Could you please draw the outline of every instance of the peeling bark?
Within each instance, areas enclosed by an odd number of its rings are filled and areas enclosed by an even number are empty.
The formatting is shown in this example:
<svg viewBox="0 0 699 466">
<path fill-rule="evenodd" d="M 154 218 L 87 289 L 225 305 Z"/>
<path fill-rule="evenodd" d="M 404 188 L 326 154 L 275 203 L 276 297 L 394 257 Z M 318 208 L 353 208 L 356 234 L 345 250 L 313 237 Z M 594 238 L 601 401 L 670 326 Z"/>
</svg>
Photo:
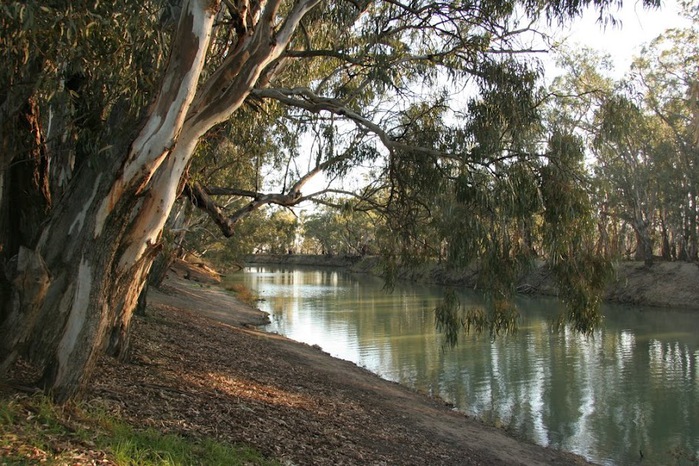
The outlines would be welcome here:
<svg viewBox="0 0 699 466">
<path fill-rule="evenodd" d="M 37 251 L 21 247 L 12 266 L 13 270 L 7 270 L 14 290 L 9 309 L 6 309 L 7 314 L 0 327 L 0 335 L 4 336 L 0 344 L 0 373 L 4 370 L 14 359 L 22 348 L 25 338 L 33 328 L 40 314 L 42 304 L 46 296 L 51 279 L 49 271 L 43 259 Z M 22 289 L 24 293 L 17 291 Z"/>
<path fill-rule="evenodd" d="M 197 85 L 205 61 L 216 11 L 218 3 L 201 0 L 191 0 L 184 8 L 172 49 L 162 88 L 157 98 L 150 115 L 142 130 L 133 143 L 129 154 L 119 176 L 106 199 L 101 204 L 94 233 L 95 238 L 100 236 L 107 216 L 111 213 L 119 199 L 131 188 L 135 186 L 137 195 L 146 188 L 151 178 L 175 146 L 182 130 L 184 120 L 196 93 Z"/>
<path fill-rule="evenodd" d="M 20 354 L 44 369 L 42 382 L 58 401 L 66 400 L 76 394 L 88 380 L 97 358 L 104 350 L 123 358 L 128 354 L 128 338 L 130 322 L 153 261 L 159 250 L 162 230 L 179 192 L 181 181 L 199 140 L 212 126 L 228 118 L 244 101 L 266 67 L 280 56 L 302 18 L 319 0 L 296 1 L 282 25 L 275 24 L 281 0 L 260 3 L 262 10 L 246 13 L 246 36 L 241 38 L 230 58 L 205 84 L 198 83 L 207 57 L 214 18 L 219 7 L 219 0 L 190 0 L 185 2 L 160 91 L 135 136 L 129 141 L 115 142 L 112 156 L 95 163 L 85 163 L 77 170 L 42 226 L 33 247 L 22 249 L 12 276 L 12 300 L 0 323 L 1 335 L 14 335 L 0 344 L 0 369 L 5 368 Z"/>
</svg>

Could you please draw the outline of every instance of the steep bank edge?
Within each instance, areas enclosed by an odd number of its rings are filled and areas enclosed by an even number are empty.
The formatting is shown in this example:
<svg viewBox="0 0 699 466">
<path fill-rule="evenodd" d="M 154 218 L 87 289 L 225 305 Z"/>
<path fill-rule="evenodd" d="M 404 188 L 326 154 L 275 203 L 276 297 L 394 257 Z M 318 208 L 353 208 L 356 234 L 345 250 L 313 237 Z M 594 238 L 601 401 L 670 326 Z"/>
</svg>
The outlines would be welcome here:
<svg viewBox="0 0 699 466">
<path fill-rule="evenodd" d="M 684 262 L 656 262 L 649 266 L 641 262 L 619 262 L 615 266 L 616 278 L 609 284 L 604 300 L 613 303 L 658 307 L 678 308 L 686 310 L 699 310 L 699 264 Z M 363 273 L 380 273 L 378 258 L 369 256 L 293 255 L 251 255 L 245 257 L 245 264 L 337 267 Z M 417 268 L 404 270 L 399 274 L 399 278 L 407 281 L 473 288 L 477 285 L 477 270 L 471 267 L 460 269 L 448 269 L 440 264 L 427 264 Z M 557 295 L 555 286 L 549 274 L 542 265 L 521 278 L 517 288 L 524 293 L 551 295 Z"/>
</svg>

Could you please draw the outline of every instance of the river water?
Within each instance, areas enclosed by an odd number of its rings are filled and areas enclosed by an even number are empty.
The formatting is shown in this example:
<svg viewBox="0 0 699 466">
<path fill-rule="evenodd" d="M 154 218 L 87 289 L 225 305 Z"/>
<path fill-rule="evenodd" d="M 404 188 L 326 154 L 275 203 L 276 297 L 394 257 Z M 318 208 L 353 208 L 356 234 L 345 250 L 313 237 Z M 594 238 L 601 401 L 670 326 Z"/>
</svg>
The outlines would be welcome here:
<svg viewBox="0 0 699 466">
<path fill-rule="evenodd" d="M 577 453 L 598 464 L 696 464 L 699 450 L 699 315 L 684 312 L 614 306 L 605 307 L 605 325 L 589 338 L 570 331 L 551 332 L 548 322 L 561 308 L 554 298 L 523 298 L 516 300 L 522 316 L 517 334 L 495 338 L 464 336 L 456 348 L 443 350 L 441 337 L 435 330 L 433 310 L 442 293 L 442 288 L 411 284 L 398 285 L 391 294 L 385 291 L 379 278 L 333 270 L 250 267 L 230 279 L 244 283 L 265 300 L 258 304 L 273 320 L 267 329 L 298 341 L 317 345 L 335 357 L 352 361 L 385 378 L 453 403 L 456 408 L 508 430 L 515 436 L 544 445 Z M 483 302 L 478 294 L 465 292 L 460 296 L 463 306 L 476 306 Z"/>
</svg>

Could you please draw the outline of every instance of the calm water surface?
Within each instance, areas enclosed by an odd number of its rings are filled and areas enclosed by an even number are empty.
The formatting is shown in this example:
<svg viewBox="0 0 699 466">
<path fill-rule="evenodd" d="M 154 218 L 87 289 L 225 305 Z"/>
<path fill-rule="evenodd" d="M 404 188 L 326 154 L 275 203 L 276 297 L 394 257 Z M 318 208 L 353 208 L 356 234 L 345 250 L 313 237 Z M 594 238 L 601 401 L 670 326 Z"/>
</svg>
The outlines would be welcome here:
<svg viewBox="0 0 699 466">
<path fill-rule="evenodd" d="M 408 284 L 397 286 L 391 294 L 383 291 L 381 279 L 331 270 L 251 267 L 231 279 L 243 282 L 265 300 L 258 306 L 271 315 L 272 323 L 267 329 L 310 344 L 316 344 L 334 356 L 352 361 L 384 377 L 451 402 L 458 408 L 544 446 L 572 451 L 601 464 L 694 464 L 699 451 L 699 320 L 697 314 L 636 308 L 606 307 L 606 325 L 589 338 L 571 332 L 551 333 L 547 321 L 560 309 L 556 299 L 518 299 L 521 316 L 519 333 L 496 339 L 464 337 L 456 349 L 443 351 L 439 334 L 435 330 L 433 309 L 441 295 L 441 288 Z M 462 304 L 476 307 L 481 301 L 477 294 L 462 294 Z"/>
</svg>

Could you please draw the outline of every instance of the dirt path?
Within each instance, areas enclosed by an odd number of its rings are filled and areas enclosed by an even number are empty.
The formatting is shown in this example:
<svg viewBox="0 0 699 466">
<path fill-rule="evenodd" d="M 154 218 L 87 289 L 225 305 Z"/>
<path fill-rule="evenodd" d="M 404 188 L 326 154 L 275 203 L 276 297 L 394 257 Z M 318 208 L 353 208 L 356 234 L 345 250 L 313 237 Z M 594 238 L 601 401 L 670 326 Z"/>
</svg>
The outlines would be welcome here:
<svg viewBox="0 0 699 466">
<path fill-rule="evenodd" d="M 443 464 L 527 464 L 584 464 L 579 457 L 515 440 L 504 433 L 454 411 L 444 404 L 387 381 L 349 362 L 336 359 L 316 348 L 244 326 L 259 322 L 262 313 L 249 308 L 219 289 L 171 276 L 162 290 L 150 294 L 151 308 L 147 317 L 135 319 L 132 361 L 126 365 L 107 358 L 103 360 L 89 396 L 137 424 L 185 434 L 210 435 L 229 441 L 250 443 L 263 452 L 288 464 L 337 465 L 344 464 L 430 465 Z"/>
</svg>

